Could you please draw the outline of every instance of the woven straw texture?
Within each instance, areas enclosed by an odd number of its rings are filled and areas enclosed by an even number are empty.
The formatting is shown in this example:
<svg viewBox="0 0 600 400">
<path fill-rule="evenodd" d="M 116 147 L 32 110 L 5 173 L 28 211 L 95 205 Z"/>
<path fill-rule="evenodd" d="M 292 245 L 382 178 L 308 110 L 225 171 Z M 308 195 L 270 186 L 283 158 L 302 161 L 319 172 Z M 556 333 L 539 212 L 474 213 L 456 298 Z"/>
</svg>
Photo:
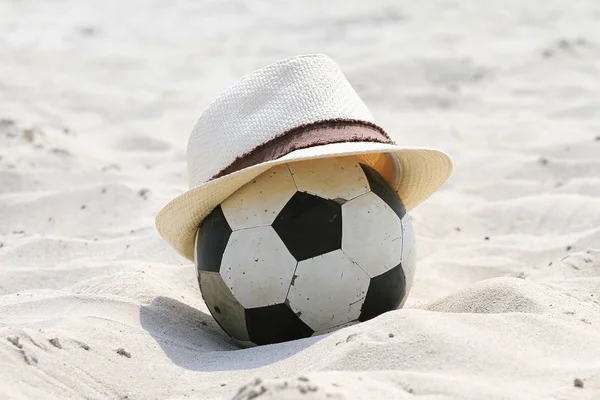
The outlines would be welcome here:
<svg viewBox="0 0 600 400">
<path fill-rule="evenodd" d="M 373 122 L 373 117 L 352 87 L 336 63 L 324 55 L 306 55 L 283 60 L 259 70 L 243 78 L 230 87 L 211 103 L 199 119 L 193 129 L 187 146 L 189 186 L 193 187 L 205 182 L 231 163 L 239 156 L 287 131 L 300 125 L 331 119 L 351 119 Z"/>
<path fill-rule="evenodd" d="M 325 55 L 310 55 L 290 58 L 268 66 L 239 80 L 208 106 L 194 127 L 188 143 L 188 169 L 190 190 L 168 203 L 156 216 L 156 227 L 160 234 L 177 252 L 190 260 L 194 260 L 194 239 L 202 220 L 218 205 L 237 190 L 256 177 L 276 165 L 324 157 L 352 156 L 375 168 L 395 187 L 407 210 L 411 210 L 438 190 L 452 173 L 451 158 L 440 150 L 423 148 L 411 148 L 390 144 L 367 142 L 335 143 L 296 150 L 278 159 L 249 167 L 215 179 L 210 179 L 237 158 L 249 152 L 256 147 L 297 126 L 330 119 L 343 119 L 358 120 L 374 123 L 372 115 L 334 62 Z"/>
</svg>

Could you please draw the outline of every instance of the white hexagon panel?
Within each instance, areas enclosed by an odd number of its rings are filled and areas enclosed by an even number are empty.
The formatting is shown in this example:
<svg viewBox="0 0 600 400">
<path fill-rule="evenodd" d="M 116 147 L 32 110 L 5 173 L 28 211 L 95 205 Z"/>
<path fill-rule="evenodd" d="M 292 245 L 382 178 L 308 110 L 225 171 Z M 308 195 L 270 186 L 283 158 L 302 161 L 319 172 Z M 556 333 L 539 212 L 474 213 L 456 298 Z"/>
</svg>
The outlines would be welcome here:
<svg viewBox="0 0 600 400">
<path fill-rule="evenodd" d="M 402 227 L 401 220 L 395 212 L 378 196 L 371 191 L 346 203 L 342 207 L 342 250 L 354 261 L 372 278 L 382 274 L 400 263 L 402 254 Z"/>
<path fill-rule="evenodd" d="M 290 308 L 310 327 L 317 332 L 326 330 L 355 320 L 359 317 L 362 305 L 368 289 L 370 280 L 366 273 L 340 250 L 336 250 L 316 257 L 299 262 L 287 297 Z"/>
<path fill-rule="evenodd" d="M 219 273 L 202 271 L 199 274 L 199 283 L 205 303 L 219 325 L 231 335 L 234 339 L 248 342 L 249 338 L 246 326 L 245 314 L 245 310 L 242 306 L 233 296 L 230 290 L 223 281 L 222 277 Z"/>
<path fill-rule="evenodd" d="M 267 171 L 239 189 L 221 204 L 222 210 L 229 225 L 233 231 L 254 227 L 270 225 L 296 191 L 296 186 L 287 165 L 279 165 Z"/>
<path fill-rule="evenodd" d="M 352 157 L 339 157 L 335 158 L 315 159 L 298 162 L 288 164 L 294 180 L 299 191 L 304 192 L 327 199 L 340 199 L 347 201 L 368 192 L 370 189 L 368 180 L 356 158 Z"/>
<path fill-rule="evenodd" d="M 235 298 L 246 308 L 260 307 L 277 304 L 284 303 L 288 289 L 296 268 L 297 262 L 272 227 L 268 226 L 234 231 L 229 239 L 221 262 L 220 273 Z"/>
</svg>

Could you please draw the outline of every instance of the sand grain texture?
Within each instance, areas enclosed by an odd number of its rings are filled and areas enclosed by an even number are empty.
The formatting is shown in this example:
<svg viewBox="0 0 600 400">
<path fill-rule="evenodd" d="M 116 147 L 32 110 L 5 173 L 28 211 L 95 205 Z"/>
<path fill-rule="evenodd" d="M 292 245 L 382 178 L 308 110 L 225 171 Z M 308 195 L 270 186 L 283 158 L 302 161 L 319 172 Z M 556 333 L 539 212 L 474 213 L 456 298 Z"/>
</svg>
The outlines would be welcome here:
<svg viewBox="0 0 600 400">
<path fill-rule="evenodd" d="M 473 0 L 401 3 L 393 1 L 279 2 L 252 1 L 168 2 L 132 0 L 39 2 L 0 0 L 0 399 L 413 399 L 600 399 L 600 22 L 600 4 L 595 0 L 490 3 Z M 240 350 L 220 331 L 201 299 L 192 266 L 166 246 L 153 227 L 155 213 L 170 199 L 186 190 L 185 147 L 190 130 L 203 108 L 231 82 L 254 69 L 289 55 L 324 51 L 338 61 L 375 116 L 399 143 L 441 147 L 455 159 L 455 173 L 442 190 L 412 212 L 418 247 L 418 262 L 414 286 L 405 308 L 331 334 L 285 344 Z"/>
</svg>

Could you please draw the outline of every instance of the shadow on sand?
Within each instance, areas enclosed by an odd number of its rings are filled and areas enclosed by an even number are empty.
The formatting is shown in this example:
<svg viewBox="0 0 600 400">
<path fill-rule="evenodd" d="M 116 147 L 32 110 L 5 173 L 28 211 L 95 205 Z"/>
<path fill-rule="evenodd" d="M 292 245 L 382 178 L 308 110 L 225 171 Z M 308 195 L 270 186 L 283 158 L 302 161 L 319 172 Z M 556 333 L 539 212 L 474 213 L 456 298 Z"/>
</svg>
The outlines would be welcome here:
<svg viewBox="0 0 600 400">
<path fill-rule="evenodd" d="M 140 321 L 142 326 L 160 346 L 169 358 L 176 364 L 186 369 L 200 371 L 220 371 L 246 369 L 251 369 L 271 364 L 294 355 L 324 337 L 320 336 L 284 343 L 250 348 L 243 348 L 220 328 L 211 315 L 168 297 L 157 297 L 149 305 L 140 307 Z"/>
</svg>

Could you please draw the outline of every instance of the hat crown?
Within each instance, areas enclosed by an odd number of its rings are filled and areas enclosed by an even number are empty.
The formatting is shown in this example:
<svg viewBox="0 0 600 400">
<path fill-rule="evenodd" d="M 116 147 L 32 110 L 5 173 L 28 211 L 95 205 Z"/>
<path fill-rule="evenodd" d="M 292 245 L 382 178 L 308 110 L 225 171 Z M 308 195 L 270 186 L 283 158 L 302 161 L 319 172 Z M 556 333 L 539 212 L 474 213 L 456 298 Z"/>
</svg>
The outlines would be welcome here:
<svg viewBox="0 0 600 400">
<path fill-rule="evenodd" d="M 326 55 L 316 54 L 288 58 L 260 69 L 242 78 L 226 90 L 209 105 L 195 125 L 188 142 L 188 174 L 190 187 L 195 187 L 206 182 L 237 159 L 261 145 L 298 126 L 326 120 L 347 119 L 374 122 L 370 112 L 348 81 L 337 64 Z"/>
</svg>

